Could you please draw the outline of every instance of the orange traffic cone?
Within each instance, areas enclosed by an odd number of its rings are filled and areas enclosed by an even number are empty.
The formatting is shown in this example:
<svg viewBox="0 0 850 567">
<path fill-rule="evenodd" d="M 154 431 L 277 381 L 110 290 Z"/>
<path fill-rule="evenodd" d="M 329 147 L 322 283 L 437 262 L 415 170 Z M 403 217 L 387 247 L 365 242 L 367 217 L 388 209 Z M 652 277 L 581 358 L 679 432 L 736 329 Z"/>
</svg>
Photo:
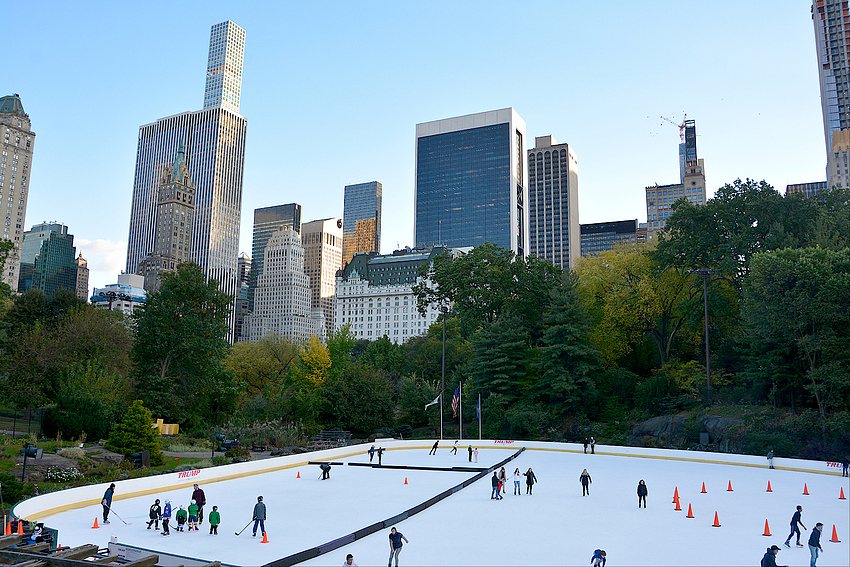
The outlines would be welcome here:
<svg viewBox="0 0 850 567">
<path fill-rule="evenodd" d="M 19 519 L 18 522 L 17 535 L 24 535 L 23 525 L 24 521 L 21 519 Z"/>
<path fill-rule="evenodd" d="M 767 492 L 772 492 L 771 484 L 770 481 L 768 481 Z"/>
<path fill-rule="evenodd" d="M 809 495 L 807 488 L 807 484 L 805 482 L 804 485 L 804 490 L 803 495 Z"/>
<path fill-rule="evenodd" d="M 837 532 L 835 525 L 833 525 L 833 530 L 832 537 L 830 540 L 831 542 L 838 543 L 841 541 L 838 539 Z"/>
<path fill-rule="evenodd" d="M 769 528 L 768 521 L 766 518 L 765 523 L 765 527 L 763 535 L 766 536 L 771 536 L 771 534 Z"/>
<path fill-rule="evenodd" d="M 405 478 L 404 483 L 406 485 L 408 484 L 408 480 L 406 476 Z"/>
<path fill-rule="evenodd" d="M 843 491 L 843 487 L 841 487 L 841 490 L 839 499 L 845 499 L 845 496 Z"/>
<path fill-rule="evenodd" d="M 718 513 L 716 511 L 715 513 L 715 517 L 714 524 L 713 523 L 712 527 L 721 527 L 719 523 Z"/>
<path fill-rule="evenodd" d="M 731 479 L 728 484 L 727 492 L 728 491 L 733 491 L 731 484 Z"/>
<path fill-rule="evenodd" d="M 301 471 L 297 472 L 297 474 L 296 478 L 301 478 L 300 476 L 300 472 Z"/>
<path fill-rule="evenodd" d="M 678 497 L 675 501 L 675 506 L 674 510 L 677 511 L 681 511 L 680 503 Z"/>
<path fill-rule="evenodd" d="M 264 530 L 263 534 L 263 538 L 261 542 L 262 543 L 269 543 L 266 532 Z"/>
<path fill-rule="evenodd" d="M 674 492 L 673 501 L 674 503 L 679 500 L 678 489 L 676 486 Z"/>
<path fill-rule="evenodd" d="M 689 504 L 688 514 L 685 516 L 688 518 L 694 518 L 692 511 L 691 504 Z"/>
<path fill-rule="evenodd" d="M 93 524 L 92 529 L 99 529 L 99 527 L 98 523 L 97 518 L 95 518 L 94 525 Z"/>
<path fill-rule="evenodd" d="M 706 491 L 704 482 L 703 481 L 702 486 L 701 493 L 707 493 L 707 491 Z"/>
</svg>

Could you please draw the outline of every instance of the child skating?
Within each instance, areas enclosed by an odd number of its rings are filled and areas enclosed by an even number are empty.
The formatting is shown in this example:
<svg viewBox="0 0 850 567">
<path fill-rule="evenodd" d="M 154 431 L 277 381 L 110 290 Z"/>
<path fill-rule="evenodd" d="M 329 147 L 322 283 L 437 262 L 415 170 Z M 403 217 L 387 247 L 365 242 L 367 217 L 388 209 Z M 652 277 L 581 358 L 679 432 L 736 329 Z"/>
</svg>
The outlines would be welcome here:
<svg viewBox="0 0 850 567">
<path fill-rule="evenodd" d="M 162 515 L 162 511 L 160 505 L 160 500 L 156 499 L 154 504 L 150 507 L 149 514 L 150 521 L 147 524 L 147 529 L 151 529 L 151 526 L 154 525 L 155 529 L 159 530 L 159 522 Z"/>
<path fill-rule="evenodd" d="M 212 510 L 208 516 L 208 520 L 210 524 L 210 535 L 218 535 L 217 529 L 220 522 L 220 514 L 218 511 L 217 506 L 213 506 Z"/>
</svg>

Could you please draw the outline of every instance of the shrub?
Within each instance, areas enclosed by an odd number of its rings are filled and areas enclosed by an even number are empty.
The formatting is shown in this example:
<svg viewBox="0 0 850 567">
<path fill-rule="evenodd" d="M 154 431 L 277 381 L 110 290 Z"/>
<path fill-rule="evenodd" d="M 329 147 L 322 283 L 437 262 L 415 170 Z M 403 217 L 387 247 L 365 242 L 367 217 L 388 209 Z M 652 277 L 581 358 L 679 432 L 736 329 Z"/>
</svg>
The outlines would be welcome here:
<svg viewBox="0 0 850 567">
<path fill-rule="evenodd" d="M 58 401 L 57 405 L 51 408 L 45 416 L 43 426 L 45 436 L 56 437 L 60 434 L 69 439 L 77 438 L 83 435 L 96 439 L 102 439 L 107 436 L 114 420 L 114 411 L 99 400 L 84 396 L 61 396 Z"/>
<path fill-rule="evenodd" d="M 242 445 L 248 446 L 255 445 L 262 445 L 274 447 L 301 446 L 307 444 L 308 439 L 301 424 L 286 421 L 281 419 L 260 423 L 231 422 L 220 431 L 229 439 L 238 438 Z"/>
<path fill-rule="evenodd" d="M 59 450 L 58 455 L 62 457 L 72 459 L 79 460 L 85 458 L 85 452 L 83 449 L 76 447 L 69 447 L 67 448 L 63 448 Z"/>
<path fill-rule="evenodd" d="M 146 450 L 150 451 L 150 461 L 152 465 L 160 465 L 165 461 L 160 448 L 158 435 L 152 427 L 153 420 L 150 411 L 144 406 L 140 400 L 136 400 L 128 410 L 119 424 L 114 427 L 105 446 L 108 450 L 127 455 L 137 452 Z"/>
<path fill-rule="evenodd" d="M 65 483 L 74 481 L 83 478 L 83 474 L 75 467 L 63 468 L 53 466 L 48 468 L 45 478 L 48 482 Z"/>
<path fill-rule="evenodd" d="M 8 474 L 0 473 L 0 486 L 2 490 L 2 494 L 3 502 L 8 506 L 16 503 L 21 500 L 25 490 L 25 485 L 14 477 Z"/>
</svg>

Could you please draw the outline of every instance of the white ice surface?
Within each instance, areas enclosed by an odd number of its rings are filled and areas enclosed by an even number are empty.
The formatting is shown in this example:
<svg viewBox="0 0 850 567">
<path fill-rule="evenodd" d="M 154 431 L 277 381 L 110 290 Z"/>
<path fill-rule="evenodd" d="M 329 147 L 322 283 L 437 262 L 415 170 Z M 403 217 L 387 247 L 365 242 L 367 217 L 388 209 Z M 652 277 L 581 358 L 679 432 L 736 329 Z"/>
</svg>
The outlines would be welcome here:
<svg viewBox="0 0 850 567">
<path fill-rule="evenodd" d="M 597 446 L 597 455 L 583 454 L 577 445 L 526 443 L 529 449 L 506 467 L 509 473 L 532 467 L 539 481 L 532 496 L 514 496 L 512 481 L 503 500 L 491 501 L 489 476 L 396 526 L 409 539 L 400 556 L 401 566 L 458 565 L 588 565 L 594 548 L 606 549 L 609 565 L 673 566 L 758 565 L 768 545 L 779 545 L 778 565 L 809 565 L 809 547 L 787 549 L 782 544 L 789 531 L 790 518 L 797 504 L 803 505 L 804 545 L 816 522 L 824 522 L 820 566 L 850 566 L 850 500 L 838 499 L 841 487 L 849 497 L 848 479 L 835 474 L 818 474 L 824 463 L 778 460 L 777 465 L 806 470 L 768 470 L 762 457 Z M 334 465 L 330 481 L 320 481 L 318 466 L 304 466 L 219 482 L 200 482 L 207 496 L 206 515 L 215 504 L 223 516 L 218 536 L 209 535 L 206 521 L 198 533 L 173 533 L 168 538 L 145 528 L 149 506 L 155 497 L 188 506 L 192 488 L 114 501 L 114 511 L 133 525 L 126 526 L 117 518 L 97 531 L 90 528 L 101 506 L 88 506 L 40 518 L 49 526 L 59 529 L 61 545 L 105 544 L 113 534 L 122 543 L 235 565 L 260 565 L 334 539 L 397 514 L 467 479 L 472 473 L 380 469 Z M 388 528 L 300 565 L 341 565 L 349 552 L 361 566 L 386 564 L 389 551 Z M 469 466 L 465 449 L 453 456 L 447 447 L 430 457 L 427 448 L 390 450 L 384 454 L 384 463 L 439 466 Z M 237 538 L 234 534 L 248 522 L 257 496 L 263 494 L 268 510 L 268 545 L 251 536 L 251 526 Z M 523 443 L 502 449 L 484 440 L 477 466 L 486 467 L 514 453 Z M 648 484 L 648 508 L 637 509 L 636 486 L 641 478 Z M 578 477 L 585 467 L 593 477 L 590 496 L 582 497 Z M 677 486 L 683 511 L 674 511 L 672 496 Z M 717 464 L 677 459 L 714 459 L 741 464 Z M 834 523 L 841 543 L 830 543 Z M 339 460 L 368 461 L 363 454 Z M 773 536 L 762 536 L 766 519 Z M 163 483 L 173 482 L 173 475 L 162 475 Z M 685 518 L 690 503 L 695 519 Z M 716 511 L 721 527 L 712 527 Z M 810 495 L 801 495 L 805 483 Z M 707 493 L 699 493 L 704 481 Z M 75 492 L 66 491 L 69 502 Z M 765 492 L 769 480 L 773 491 Z"/>
</svg>

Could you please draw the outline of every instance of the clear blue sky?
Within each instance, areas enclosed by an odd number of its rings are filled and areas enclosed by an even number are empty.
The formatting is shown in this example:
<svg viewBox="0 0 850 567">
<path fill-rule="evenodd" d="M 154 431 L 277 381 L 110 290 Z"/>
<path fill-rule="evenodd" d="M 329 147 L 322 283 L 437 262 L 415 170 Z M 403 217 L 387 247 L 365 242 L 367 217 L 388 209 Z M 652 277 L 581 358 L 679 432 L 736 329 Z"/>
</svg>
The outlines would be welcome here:
<svg viewBox="0 0 850 567">
<path fill-rule="evenodd" d="M 644 187 L 678 182 L 678 129 L 659 117 L 696 119 L 699 156 L 704 159 L 709 192 L 737 178 L 764 179 L 783 192 L 787 183 L 825 180 L 825 157 L 811 3 L 804 0 L 551 2 L 96 2 L 34 1 L 4 5 L 3 44 L 7 73 L 0 78 L 0 95 L 18 93 L 37 133 L 26 225 L 52 220 L 67 224 L 91 270 L 90 287 L 114 283 L 125 260 L 138 128 L 165 116 L 202 108 L 210 26 L 229 19 L 247 30 L 240 113 L 249 120 L 240 249 L 250 253 L 253 208 L 300 202 L 305 220 L 342 215 L 343 186 L 378 179 L 383 185 L 383 253 L 413 243 L 414 124 L 512 106 L 527 123 L 527 139 L 550 134 L 573 147 L 579 162 L 579 202 L 581 223 L 645 218 Z"/>
</svg>

